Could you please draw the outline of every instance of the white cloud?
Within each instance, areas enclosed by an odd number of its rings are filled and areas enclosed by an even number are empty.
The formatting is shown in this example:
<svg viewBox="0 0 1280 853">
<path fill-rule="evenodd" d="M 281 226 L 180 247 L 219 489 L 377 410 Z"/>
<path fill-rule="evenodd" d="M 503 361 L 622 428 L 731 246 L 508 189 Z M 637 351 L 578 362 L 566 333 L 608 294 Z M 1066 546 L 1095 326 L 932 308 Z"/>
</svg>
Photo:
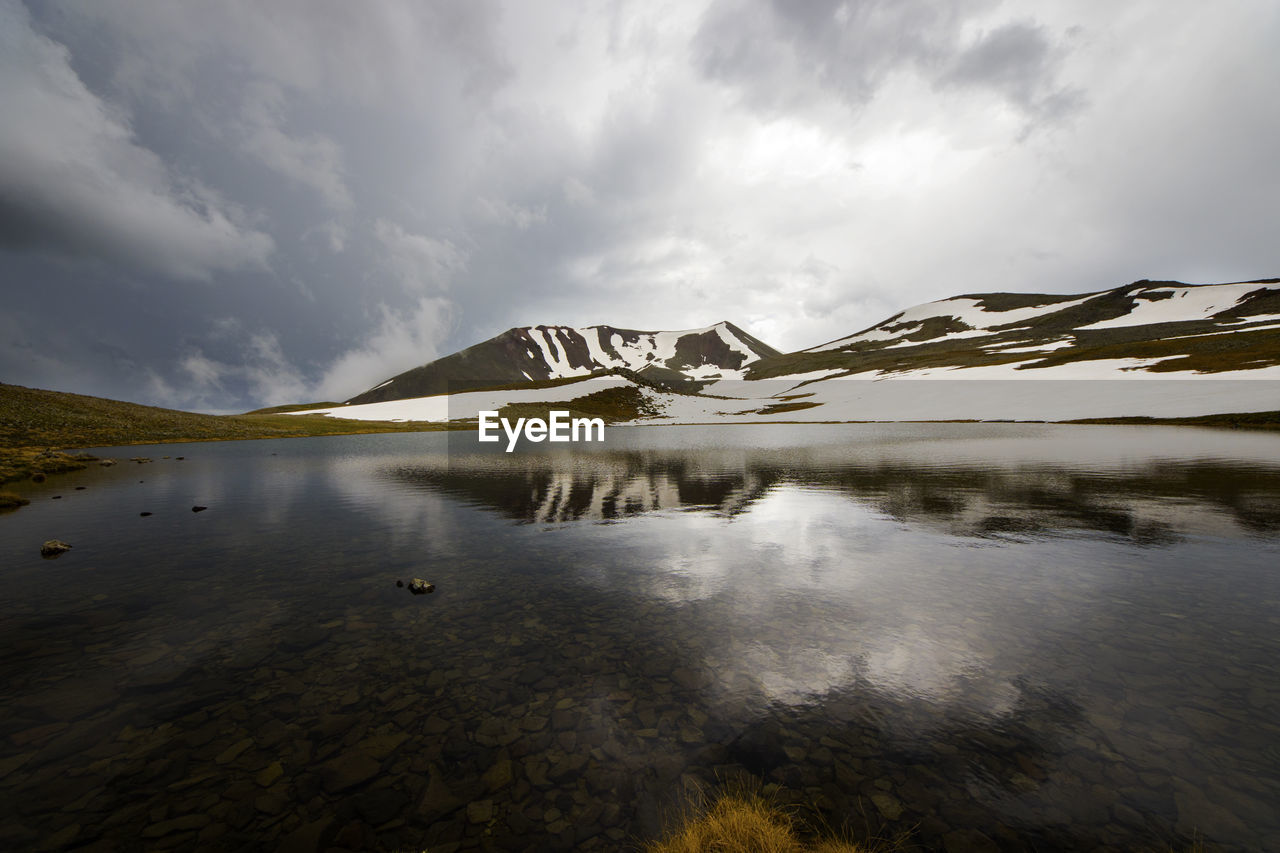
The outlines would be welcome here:
<svg viewBox="0 0 1280 853">
<path fill-rule="evenodd" d="M 197 350 L 185 356 L 180 362 L 180 367 L 191 383 L 188 387 L 192 389 L 197 397 L 202 396 L 209 391 L 221 388 L 223 378 L 232 368 L 228 365 L 207 358 L 201 351 Z"/>
<path fill-rule="evenodd" d="M 16 250 L 51 250 L 159 272 L 178 278 L 208 279 L 213 272 L 264 266 L 274 247 L 271 237 L 244 224 L 244 217 L 215 191 L 169 167 L 158 155 L 136 143 L 127 117 L 93 94 L 72 69 L 67 48 L 33 31 L 26 9 L 13 0 L 0 1 L 0 148 L 0 245 Z"/>
<path fill-rule="evenodd" d="M 545 204 L 534 207 L 526 207 L 512 202 L 481 197 L 477 202 L 477 211 L 481 221 L 498 225 L 513 227 L 521 231 L 528 230 L 532 225 L 546 222 L 547 212 Z"/>
<path fill-rule="evenodd" d="M 147 385 L 151 396 L 169 405 L 209 410 L 229 393 L 265 406 L 312 400 L 313 388 L 284 355 L 276 335 L 268 331 L 244 332 L 240 322 L 229 317 L 212 323 L 212 339 L 232 343 L 239 357 L 232 362 L 209 357 L 200 347 L 192 347 L 179 361 L 181 380 L 175 383 L 151 372 Z"/>
<path fill-rule="evenodd" d="M 380 218 L 375 225 L 375 235 L 385 253 L 382 262 L 409 292 L 436 291 L 446 289 L 452 277 L 466 269 L 467 257 L 465 252 L 448 239 L 440 239 L 405 231 L 399 224 Z"/>
<path fill-rule="evenodd" d="M 344 400 L 392 376 L 442 355 L 439 348 L 450 332 L 454 311 L 451 303 L 442 298 L 422 297 L 408 310 L 394 310 L 385 305 L 378 306 L 380 321 L 375 332 L 363 343 L 346 352 L 333 362 L 317 385 L 313 398 L 321 400 Z"/>
</svg>

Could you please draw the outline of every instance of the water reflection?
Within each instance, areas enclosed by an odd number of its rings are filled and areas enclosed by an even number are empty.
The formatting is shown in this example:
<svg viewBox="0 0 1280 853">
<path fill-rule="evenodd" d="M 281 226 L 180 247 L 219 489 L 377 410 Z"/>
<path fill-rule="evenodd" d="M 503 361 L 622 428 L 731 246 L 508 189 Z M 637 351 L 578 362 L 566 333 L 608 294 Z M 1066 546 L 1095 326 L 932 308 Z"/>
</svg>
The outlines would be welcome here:
<svg viewBox="0 0 1280 853">
<path fill-rule="evenodd" d="M 574 521 L 610 521 L 663 510 L 699 510 L 730 517 L 742 513 L 780 487 L 834 491 L 900 522 L 928 525 L 955 535 L 978 537 L 1040 535 L 1071 530 L 1101 532 L 1148 544 L 1165 544 L 1184 534 L 1246 532 L 1271 535 L 1280 529 L 1280 462 L 1272 455 L 1265 464 L 1212 457 L 1183 436 L 1176 449 L 1159 443 L 1118 460 L 1101 459 L 1086 445 L 1075 459 L 1050 430 L 1039 438 L 1044 458 L 1035 460 L 1023 446 L 1020 459 L 974 457 L 968 443 L 937 441 L 923 460 L 911 444 L 879 446 L 871 459 L 845 449 L 760 448 L 725 450 L 658 449 L 524 454 L 512 457 L 458 451 L 409 465 L 400 460 L 380 473 L 388 479 L 449 495 L 523 523 L 550 524 Z"/>
<path fill-rule="evenodd" d="M 188 461 L 144 469 L 83 472 L 89 490 L 28 507 L 0 530 L 0 679 L 0 846 L 24 850 L 74 825 L 65 845 L 131 846 L 140 837 L 175 847 L 228 850 L 293 844 L 350 849 L 617 849 L 652 832 L 681 784 L 752 772 L 833 825 L 886 833 L 915 826 L 920 850 L 994 843 L 1006 849 L 1164 848 L 1199 832 L 1229 850 L 1279 848 L 1280 822 L 1265 804 L 1280 801 L 1280 678 L 1275 659 L 1279 492 L 1277 438 L 1179 430 L 1046 428 L 1012 424 L 783 429 L 614 431 L 606 452 L 503 455 L 428 436 L 401 435 L 185 448 Z M 27 540 L 44 529 L 77 545 L 65 560 L 43 562 Z M 436 594 L 413 598 L 392 583 L 409 575 L 436 582 Z"/>
</svg>

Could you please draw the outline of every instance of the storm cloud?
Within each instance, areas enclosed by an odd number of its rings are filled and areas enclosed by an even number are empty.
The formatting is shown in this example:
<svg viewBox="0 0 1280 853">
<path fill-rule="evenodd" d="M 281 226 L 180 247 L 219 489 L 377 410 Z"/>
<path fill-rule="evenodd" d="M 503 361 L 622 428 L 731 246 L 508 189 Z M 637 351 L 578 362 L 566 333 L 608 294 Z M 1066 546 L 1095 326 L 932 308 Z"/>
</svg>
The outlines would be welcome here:
<svg viewBox="0 0 1280 853">
<path fill-rule="evenodd" d="M 684 3 L 320 2 L 147 3 L 113 0 L 78 5 L 0 0 L 0 380 L 213 412 L 350 396 L 398 372 L 518 325 L 602 323 L 648 329 L 693 328 L 728 319 L 785 351 L 860 330 L 911 304 L 971 291 L 1095 291 L 1143 277 L 1219 282 L 1280 274 L 1271 226 L 1280 219 L 1280 107 L 1272 93 L 1280 10 L 1262 3 L 1135 2 L 1111 9 L 1088 3 L 720 0 Z"/>
</svg>

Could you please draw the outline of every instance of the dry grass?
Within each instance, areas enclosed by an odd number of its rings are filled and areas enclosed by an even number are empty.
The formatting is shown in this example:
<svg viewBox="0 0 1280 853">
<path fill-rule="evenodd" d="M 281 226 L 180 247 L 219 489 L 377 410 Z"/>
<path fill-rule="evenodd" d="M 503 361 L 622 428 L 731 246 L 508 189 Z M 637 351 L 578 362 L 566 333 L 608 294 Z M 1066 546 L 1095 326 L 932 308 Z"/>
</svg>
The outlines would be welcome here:
<svg viewBox="0 0 1280 853">
<path fill-rule="evenodd" d="M 1181 425 L 1241 429 L 1280 429 L 1280 410 L 1267 412 L 1233 413 L 1173 418 L 1162 418 L 1138 416 L 1106 418 L 1077 419 L 1065 422 L 1080 424 L 1137 425 Z"/>
<path fill-rule="evenodd" d="M 47 475 L 85 469 L 96 458 L 88 454 L 69 454 L 40 448 L 9 448 L 0 446 L 0 483 L 5 483 L 29 479 L 41 483 Z"/>
<path fill-rule="evenodd" d="M 0 492 L 0 510 L 14 509 L 21 506 L 28 504 L 28 500 L 16 494 L 9 492 Z"/>
<path fill-rule="evenodd" d="M 315 415 L 259 414 L 219 416 L 171 410 L 94 397 L 0 384 L 0 447 L 6 450 L 109 446 L 213 440 L 224 440 L 430 430 L 442 428 L 437 424 L 352 421 Z"/>
<path fill-rule="evenodd" d="M 869 848 L 832 838 L 809 842 L 802 839 L 797 822 L 790 811 L 763 797 L 750 793 L 731 793 L 720 796 L 708 808 L 691 813 L 663 839 L 645 845 L 646 853 L 870 853 Z"/>
</svg>

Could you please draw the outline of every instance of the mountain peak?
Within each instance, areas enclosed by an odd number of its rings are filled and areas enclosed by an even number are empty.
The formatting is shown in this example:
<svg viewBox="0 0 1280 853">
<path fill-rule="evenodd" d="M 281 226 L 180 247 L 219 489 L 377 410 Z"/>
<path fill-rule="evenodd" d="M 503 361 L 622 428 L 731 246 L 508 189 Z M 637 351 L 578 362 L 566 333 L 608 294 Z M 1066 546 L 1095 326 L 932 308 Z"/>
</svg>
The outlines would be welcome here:
<svg viewBox="0 0 1280 853">
<path fill-rule="evenodd" d="M 543 324 L 514 327 L 489 340 L 398 375 L 350 399 L 349 403 L 365 403 L 432 395 L 483 387 L 523 385 L 592 375 L 622 369 L 671 385 L 677 385 L 743 377 L 745 369 L 761 359 L 778 356 L 779 352 L 724 319 L 709 327 L 672 331 L 644 331 L 601 325 L 579 327 Z"/>
</svg>

